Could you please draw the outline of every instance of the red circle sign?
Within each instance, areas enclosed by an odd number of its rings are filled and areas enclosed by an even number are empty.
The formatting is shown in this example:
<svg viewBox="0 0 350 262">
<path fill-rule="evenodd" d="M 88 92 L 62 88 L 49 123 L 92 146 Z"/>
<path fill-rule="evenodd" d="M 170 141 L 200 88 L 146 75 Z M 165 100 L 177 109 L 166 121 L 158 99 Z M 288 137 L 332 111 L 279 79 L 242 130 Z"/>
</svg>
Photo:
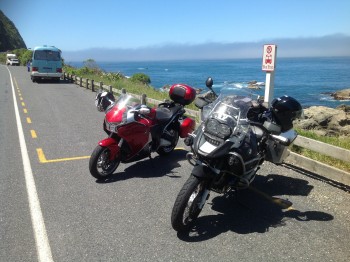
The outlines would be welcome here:
<svg viewBox="0 0 350 262">
<path fill-rule="evenodd" d="M 268 46 L 266 50 L 268 52 L 266 53 L 271 53 L 272 51 L 272 47 L 270 46 Z"/>
</svg>

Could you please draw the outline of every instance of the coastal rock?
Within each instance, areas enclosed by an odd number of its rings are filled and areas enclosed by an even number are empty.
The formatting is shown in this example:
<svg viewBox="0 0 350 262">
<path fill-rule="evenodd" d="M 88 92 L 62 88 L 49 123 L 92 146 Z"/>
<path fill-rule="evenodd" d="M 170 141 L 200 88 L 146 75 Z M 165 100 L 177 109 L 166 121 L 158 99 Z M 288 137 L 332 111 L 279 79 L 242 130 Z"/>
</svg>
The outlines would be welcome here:
<svg viewBox="0 0 350 262">
<path fill-rule="evenodd" d="M 248 82 L 248 88 L 251 89 L 261 89 L 261 86 L 263 86 L 266 84 L 263 82 L 259 82 L 255 80 Z"/>
<path fill-rule="evenodd" d="M 256 90 L 260 89 L 260 86 L 259 86 L 255 84 L 249 84 L 248 87 L 250 89 L 256 89 Z"/>
<path fill-rule="evenodd" d="M 320 135 L 333 136 L 346 136 L 350 135 L 350 106 L 342 105 L 334 109 L 322 106 L 314 106 L 304 109 L 304 119 L 299 119 L 294 122 L 294 126 L 301 129 L 307 130 L 311 130 Z"/>
<path fill-rule="evenodd" d="M 345 89 L 337 91 L 331 94 L 332 97 L 337 100 L 350 100 L 350 87 L 349 89 Z"/>
</svg>

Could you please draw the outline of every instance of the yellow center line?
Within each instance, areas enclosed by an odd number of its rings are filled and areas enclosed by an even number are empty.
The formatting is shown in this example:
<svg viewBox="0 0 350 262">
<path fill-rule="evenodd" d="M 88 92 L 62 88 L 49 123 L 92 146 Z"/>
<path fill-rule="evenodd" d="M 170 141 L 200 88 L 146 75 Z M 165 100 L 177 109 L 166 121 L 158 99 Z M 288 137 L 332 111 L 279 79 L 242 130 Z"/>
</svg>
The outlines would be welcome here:
<svg viewBox="0 0 350 262">
<path fill-rule="evenodd" d="M 31 124 L 32 122 L 30 118 L 28 116 L 26 119 L 28 124 Z"/>
<path fill-rule="evenodd" d="M 37 138 L 37 134 L 36 134 L 35 130 L 30 130 L 32 138 Z"/>
<path fill-rule="evenodd" d="M 86 159 L 90 158 L 90 156 L 86 156 L 76 157 L 66 158 L 54 159 L 50 160 L 46 159 L 46 158 L 42 149 L 43 148 L 38 148 L 36 149 L 38 156 L 40 164 L 41 163 L 48 163 L 59 162 L 68 161 L 77 160 Z"/>
<path fill-rule="evenodd" d="M 25 104 L 24 101 L 23 103 L 22 101 L 21 103 L 24 108 Z"/>
<path fill-rule="evenodd" d="M 23 99 L 24 98 L 20 97 L 20 100 L 23 101 Z"/>
<path fill-rule="evenodd" d="M 27 109 L 23 109 L 23 111 L 26 115 L 28 113 Z"/>
</svg>

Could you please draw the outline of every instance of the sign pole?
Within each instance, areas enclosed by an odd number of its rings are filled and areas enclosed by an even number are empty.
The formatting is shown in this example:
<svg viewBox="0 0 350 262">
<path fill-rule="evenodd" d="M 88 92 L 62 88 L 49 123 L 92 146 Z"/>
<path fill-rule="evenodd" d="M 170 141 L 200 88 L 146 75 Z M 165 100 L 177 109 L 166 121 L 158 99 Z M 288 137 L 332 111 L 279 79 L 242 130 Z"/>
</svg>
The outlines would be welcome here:
<svg viewBox="0 0 350 262">
<path fill-rule="evenodd" d="M 270 107 L 274 94 L 274 79 L 276 58 L 277 50 L 277 46 L 273 44 L 267 44 L 265 45 L 264 46 L 263 53 L 262 70 L 267 72 L 266 73 L 265 92 L 264 98 L 264 102 L 265 106 Z"/>
<path fill-rule="evenodd" d="M 265 90 L 264 98 L 264 102 L 267 107 L 270 107 L 272 101 L 274 96 L 274 75 L 275 75 L 274 71 L 270 71 L 272 72 L 266 72 Z"/>
</svg>

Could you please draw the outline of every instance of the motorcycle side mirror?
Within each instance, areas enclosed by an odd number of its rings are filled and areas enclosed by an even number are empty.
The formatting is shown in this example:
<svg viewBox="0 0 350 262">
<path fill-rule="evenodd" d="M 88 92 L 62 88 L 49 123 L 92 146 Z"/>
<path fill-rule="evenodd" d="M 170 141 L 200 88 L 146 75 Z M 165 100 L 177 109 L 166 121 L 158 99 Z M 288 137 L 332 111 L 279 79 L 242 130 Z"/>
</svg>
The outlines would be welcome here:
<svg viewBox="0 0 350 262">
<path fill-rule="evenodd" d="M 210 77 L 208 77 L 206 81 L 206 85 L 209 90 L 217 97 L 218 96 L 215 92 L 212 87 L 213 85 L 213 79 Z"/>
<path fill-rule="evenodd" d="M 212 87 L 213 83 L 213 79 L 210 77 L 208 77 L 206 81 L 206 85 L 210 90 Z"/>
</svg>

